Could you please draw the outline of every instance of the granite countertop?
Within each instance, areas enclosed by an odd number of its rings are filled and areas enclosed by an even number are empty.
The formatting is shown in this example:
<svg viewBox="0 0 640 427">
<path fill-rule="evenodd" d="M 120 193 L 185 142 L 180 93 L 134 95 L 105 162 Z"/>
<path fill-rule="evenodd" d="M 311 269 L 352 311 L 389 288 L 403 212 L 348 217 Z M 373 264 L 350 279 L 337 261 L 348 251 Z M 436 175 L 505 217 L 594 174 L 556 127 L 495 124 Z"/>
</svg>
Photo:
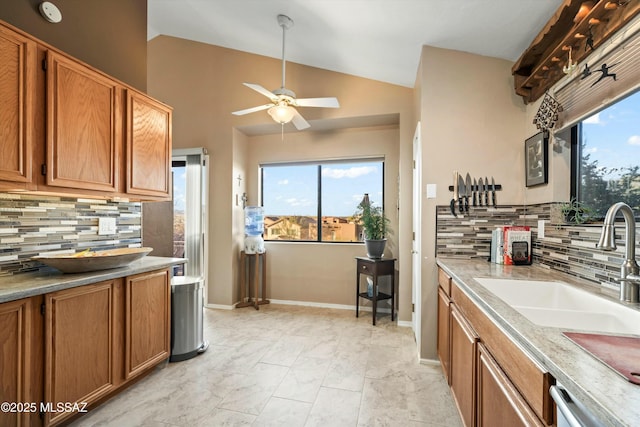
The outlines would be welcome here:
<svg viewBox="0 0 640 427">
<path fill-rule="evenodd" d="M 0 277 L 0 303 L 6 302 L 28 297 L 85 285 L 165 268 L 175 265 L 186 263 L 188 259 L 147 256 L 139 260 L 135 261 L 124 267 L 86 273 L 64 274 L 54 268 L 48 268 L 36 273 L 29 273 Z"/>
<path fill-rule="evenodd" d="M 490 317 L 522 348 L 534 359 L 544 367 L 571 393 L 588 408 L 606 425 L 615 426 L 627 426 L 640 424 L 640 386 L 632 384 L 614 370 L 598 360 L 562 334 L 566 329 L 539 326 L 530 321 L 477 282 L 475 277 L 561 281 L 598 294 L 608 299 L 618 302 L 615 292 L 591 284 L 578 278 L 537 265 L 527 266 L 511 266 L 492 264 L 484 260 L 474 259 L 437 258 L 437 264 L 444 269 L 468 296 Z M 637 303 L 634 308 L 640 309 Z"/>
</svg>

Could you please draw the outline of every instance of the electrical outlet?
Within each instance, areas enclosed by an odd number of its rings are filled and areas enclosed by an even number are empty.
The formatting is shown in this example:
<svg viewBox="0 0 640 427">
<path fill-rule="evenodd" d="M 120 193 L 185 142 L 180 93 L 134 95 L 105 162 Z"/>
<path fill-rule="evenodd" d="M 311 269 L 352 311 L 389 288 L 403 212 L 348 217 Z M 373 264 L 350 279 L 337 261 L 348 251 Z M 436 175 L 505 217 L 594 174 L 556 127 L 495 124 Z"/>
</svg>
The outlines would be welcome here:
<svg viewBox="0 0 640 427">
<path fill-rule="evenodd" d="M 545 236 L 545 220 L 538 220 L 538 237 L 539 239 L 543 239 Z"/>
<path fill-rule="evenodd" d="M 98 235 L 111 235 L 116 234 L 116 219 L 107 217 L 100 217 L 98 225 Z"/>
</svg>

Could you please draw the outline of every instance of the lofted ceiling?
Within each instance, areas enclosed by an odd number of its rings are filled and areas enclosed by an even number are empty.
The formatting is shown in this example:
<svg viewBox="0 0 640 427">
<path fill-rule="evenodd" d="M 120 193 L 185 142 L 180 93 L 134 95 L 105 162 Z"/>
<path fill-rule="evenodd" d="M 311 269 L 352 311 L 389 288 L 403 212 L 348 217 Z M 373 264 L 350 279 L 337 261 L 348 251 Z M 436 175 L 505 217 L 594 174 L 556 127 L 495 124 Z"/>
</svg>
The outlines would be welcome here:
<svg viewBox="0 0 640 427">
<path fill-rule="evenodd" d="M 296 23 L 287 33 L 286 56 L 288 61 L 409 87 L 414 86 L 422 44 L 516 61 L 560 5 L 563 0 L 268 0 L 148 0 L 148 40 L 163 34 L 280 59 L 282 46 L 282 31 L 276 20 L 277 14 L 286 14 Z"/>
</svg>

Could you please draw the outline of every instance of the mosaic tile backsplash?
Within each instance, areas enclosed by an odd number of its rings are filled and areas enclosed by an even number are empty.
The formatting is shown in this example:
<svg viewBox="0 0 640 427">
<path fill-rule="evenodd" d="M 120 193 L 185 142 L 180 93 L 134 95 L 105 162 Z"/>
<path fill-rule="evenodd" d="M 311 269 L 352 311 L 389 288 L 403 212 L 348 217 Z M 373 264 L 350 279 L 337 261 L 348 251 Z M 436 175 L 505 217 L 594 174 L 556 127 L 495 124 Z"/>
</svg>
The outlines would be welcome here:
<svg viewBox="0 0 640 427">
<path fill-rule="evenodd" d="M 619 276 L 625 251 L 624 238 L 624 225 L 622 221 L 616 228 L 616 237 L 617 251 L 606 252 L 596 248 L 602 226 L 597 224 L 569 225 L 563 223 L 558 203 L 523 206 L 476 207 L 466 214 L 455 217 L 450 213 L 448 206 L 438 206 L 436 210 L 437 226 L 436 253 L 441 256 L 464 258 L 479 257 L 489 258 L 491 231 L 498 225 L 527 225 L 531 227 L 532 239 L 533 262 L 541 264 L 555 270 L 567 273 L 612 289 L 619 289 L 619 285 L 612 280 Z M 538 220 L 545 220 L 544 239 L 538 236 Z"/>
<path fill-rule="evenodd" d="M 72 253 L 89 248 L 93 250 L 103 250 L 116 248 L 141 246 L 141 204 L 137 202 L 112 202 L 101 200 L 7 194 L 0 193 L 0 276 L 4 276 L 38 270 L 44 267 L 41 263 L 29 259 L 33 256 L 43 254 Z M 116 235 L 98 235 L 98 217 L 110 217 L 116 219 Z"/>
</svg>

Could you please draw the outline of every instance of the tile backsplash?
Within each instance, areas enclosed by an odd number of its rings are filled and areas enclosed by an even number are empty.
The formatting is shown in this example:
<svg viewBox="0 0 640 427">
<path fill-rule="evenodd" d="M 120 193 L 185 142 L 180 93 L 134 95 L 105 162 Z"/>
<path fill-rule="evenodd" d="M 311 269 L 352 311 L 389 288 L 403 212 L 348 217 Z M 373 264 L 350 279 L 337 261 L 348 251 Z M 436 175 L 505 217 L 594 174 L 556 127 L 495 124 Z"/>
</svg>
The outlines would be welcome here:
<svg viewBox="0 0 640 427">
<path fill-rule="evenodd" d="M 48 253 L 71 253 L 89 248 L 93 250 L 100 250 L 125 247 L 141 247 L 141 204 L 137 202 L 114 202 L 99 200 L 8 194 L 0 193 L 0 276 L 38 270 L 44 266 L 40 263 L 30 260 L 32 256 Z M 98 221 L 100 217 L 116 218 L 116 233 L 112 235 L 98 235 Z"/>
<path fill-rule="evenodd" d="M 616 243 L 618 247 L 616 251 L 606 252 L 596 248 L 602 226 L 597 224 L 575 225 L 564 224 L 561 219 L 559 203 L 545 203 L 547 204 L 471 208 L 469 213 L 455 217 L 450 212 L 448 206 L 440 206 L 436 208 L 437 225 L 436 252 L 438 256 L 457 257 L 463 258 L 480 257 L 488 258 L 490 250 L 491 232 L 498 225 L 527 225 L 531 227 L 532 237 L 533 262 L 616 290 L 620 286 L 612 280 L 620 275 L 620 266 L 624 258 L 625 249 L 624 240 L 624 224 L 620 223 L 616 228 Z M 539 238 L 538 220 L 545 220 L 544 238 Z"/>
</svg>

